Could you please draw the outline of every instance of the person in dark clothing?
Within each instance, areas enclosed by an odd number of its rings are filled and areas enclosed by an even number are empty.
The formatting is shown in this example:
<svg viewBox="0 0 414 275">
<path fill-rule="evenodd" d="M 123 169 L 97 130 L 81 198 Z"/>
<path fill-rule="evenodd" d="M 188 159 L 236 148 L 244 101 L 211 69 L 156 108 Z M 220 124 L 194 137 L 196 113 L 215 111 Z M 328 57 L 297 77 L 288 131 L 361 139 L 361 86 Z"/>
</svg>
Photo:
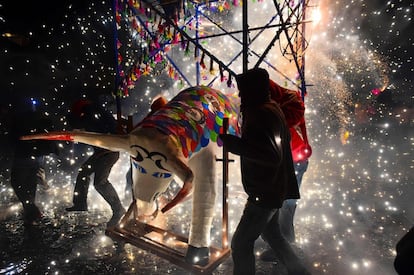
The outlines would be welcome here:
<svg viewBox="0 0 414 275">
<path fill-rule="evenodd" d="M 406 275 L 413 274 L 414 266 L 414 226 L 396 243 L 396 250 L 397 254 L 394 260 L 394 267 L 396 271 L 399 275 Z"/>
<path fill-rule="evenodd" d="M 123 206 L 116 191 L 108 179 L 111 170 L 113 166 L 119 159 L 119 152 L 115 152 L 105 149 L 97 147 L 93 147 L 94 151 L 93 155 L 88 158 L 82 165 L 79 170 L 76 180 L 73 198 L 73 206 L 65 209 L 68 211 L 88 211 L 87 198 L 90 180 L 90 176 L 94 173 L 94 186 L 96 190 L 108 203 L 111 207 L 113 214 L 107 225 L 109 227 L 115 226 L 126 211 Z M 101 107 L 94 104 L 90 100 L 81 99 L 74 103 L 71 110 L 72 112 L 69 118 L 69 124 L 75 129 L 82 129 L 88 131 L 100 133 L 116 133 L 117 125 L 115 118 Z"/>
<path fill-rule="evenodd" d="M 281 108 L 290 131 L 291 138 L 291 142 L 290 142 L 296 177 L 299 189 L 300 189 L 303 177 L 309 165 L 309 159 L 312 154 L 312 149 L 308 140 L 305 119 L 305 106 L 300 93 L 298 91 L 290 90 L 279 85 L 270 79 L 270 89 L 271 99 L 277 102 Z M 281 232 L 288 242 L 293 243 L 296 241 L 294 222 L 294 220 L 297 204 L 297 199 L 287 199 L 283 204 L 279 211 L 279 224 Z M 260 255 L 260 259 L 264 261 L 276 261 L 277 258 L 272 249 L 267 249 Z"/>
<path fill-rule="evenodd" d="M 35 108 L 34 104 L 29 103 L 29 99 L 26 98 L 17 102 L 21 106 L 14 106 L 10 126 L 10 136 L 14 153 L 11 169 L 10 179 L 13 190 L 23 206 L 23 220 L 25 225 L 37 225 L 41 220 L 42 216 L 42 212 L 35 203 L 37 186 L 38 184 L 47 186 L 44 167 L 45 163 L 45 156 L 53 153 L 58 154 L 58 148 L 56 143 L 52 141 L 24 141 L 20 140 L 21 136 L 29 134 L 45 132 L 51 130 L 52 124 L 51 120 Z"/>
<path fill-rule="evenodd" d="M 296 199 L 300 197 L 295 175 L 290 147 L 290 139 L 289 130 L 282 112 L 278 104 L 270 99 L 269 84 L 269 76 L 267 71 L 256 67 L 236 77 L 241 103 L 240 109 L 242 117 L 241 132 L 241 137 L 221 133 L 220 138 L 229 151 L 240 156 L 242 180 L 243 187 L 248 196 L 244 211 L 233 237 L 231 244 L 234 267 L 234 274 L 255 274 L 255 266 L 254 245 L 259 235 L 267 242 L 287 267 L 289 274 L 310 274 L 303 265 L 281 233 L 278 224 L 279 209 L 286 199 Z"/>
</svg>

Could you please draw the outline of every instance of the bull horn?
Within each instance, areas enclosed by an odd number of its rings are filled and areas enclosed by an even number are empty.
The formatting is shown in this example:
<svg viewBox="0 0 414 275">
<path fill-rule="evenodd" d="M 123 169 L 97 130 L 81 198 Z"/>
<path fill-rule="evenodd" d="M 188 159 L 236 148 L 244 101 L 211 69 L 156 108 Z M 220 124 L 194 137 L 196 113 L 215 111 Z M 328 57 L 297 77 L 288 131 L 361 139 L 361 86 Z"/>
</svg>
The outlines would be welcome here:
<svg viewBox="0 0 414 275">
<path fill-rule="evenodd" d="M 125 135 L 105 134 L 92 132 L 80 131 L 62 131 L 60 132 L 52 132 L 39 134 L 27 135 L 20 137 L 21 140 L 54 140 L 69 141 L 78 142 L 114 151 L 122 151 L 129 152 L 129 135 Z"/>
</svg>

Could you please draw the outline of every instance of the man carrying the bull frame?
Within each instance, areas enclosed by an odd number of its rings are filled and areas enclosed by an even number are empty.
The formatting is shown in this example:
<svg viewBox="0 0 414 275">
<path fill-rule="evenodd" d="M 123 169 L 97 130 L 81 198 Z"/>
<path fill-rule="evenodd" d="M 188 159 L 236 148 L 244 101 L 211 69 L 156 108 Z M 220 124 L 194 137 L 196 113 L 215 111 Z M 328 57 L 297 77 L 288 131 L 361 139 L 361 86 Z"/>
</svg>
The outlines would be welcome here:
<svg viewBox="0 0 414 275">
<path fill-rule="evenodd" d="M 270 100 L 269 83 L 269 76 L 267 70 L 255 68 L 236 77 L 241 101 L 240 110 L 242 114 L 241 138 L 225 134 L 219 136 L 230 152 L 241 156 L 241 164 L 242 182 L 244 189 L 249 196 L 243 214 L 235 232 L 231 243 L 235 275 L 246 274 L 255 274 L 255 257 L 253 252 L 256 239 L 260 236 L 269 244 L 285 265 L 289 274 L 309 274 L 280 231 L 278 221 L 279 209 L 285 199 L 299 199 L 299 192 L 295 175 L 290 147 L 290 141 L 289 130 L 282 112 L 276 102 Z"/>
</svg>

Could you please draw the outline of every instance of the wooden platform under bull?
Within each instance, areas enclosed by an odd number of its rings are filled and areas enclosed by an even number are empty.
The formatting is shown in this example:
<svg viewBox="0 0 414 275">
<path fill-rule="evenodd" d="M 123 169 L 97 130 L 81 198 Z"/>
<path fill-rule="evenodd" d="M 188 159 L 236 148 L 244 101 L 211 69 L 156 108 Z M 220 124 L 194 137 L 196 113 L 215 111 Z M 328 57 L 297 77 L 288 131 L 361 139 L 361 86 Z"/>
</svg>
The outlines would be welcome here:
<svg viewBox="0 0 414 275">
<path fill-rule="evenodd" d="M 222 263 L 230 256 L 230 248 L 225 248 L 221 249 L 213 246 L 210 247 L 210 259 L 208 264 L 204 266 L 194 265 L 187 263 L 184 259 L 188 244 L 188 239 L 185 237 L 167 230 L 151 225 L 137 221 L 128 224 L 121 228 L 119 227 L 109 228 L 105 231 L 107 235 L 112 238 L 119 241 L 128 243 L 145 250 L 169 261 L 174 264 L 192 272 L 202 274 L 210 274 Z"/>
</svg>

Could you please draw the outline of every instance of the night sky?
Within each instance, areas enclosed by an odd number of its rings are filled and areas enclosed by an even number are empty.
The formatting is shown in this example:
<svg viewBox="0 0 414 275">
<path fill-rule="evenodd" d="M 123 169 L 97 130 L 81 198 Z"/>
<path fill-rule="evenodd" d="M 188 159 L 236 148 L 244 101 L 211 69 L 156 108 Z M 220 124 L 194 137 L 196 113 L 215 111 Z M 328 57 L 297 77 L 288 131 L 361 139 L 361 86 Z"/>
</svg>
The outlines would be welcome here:
<svg viewBox="0 0 414 275">
<path fill-rule="evenodd" d="M 36 97 L 47 97 L 49 101 L 74 100 L 86 91 L 92 96 L 102 93 L 110 94 L 113 89 L 114 70 L 113 31 L 112 22 L 97 24 L 98 16 L 93 10 L 89 9 L 85 1 L 61 1 L 58 6 L 54 1 L 25 1 L 17 6 L 16 2 L 8 1 L 0 10 L 4 20 L 1 25 L 2 33 L 9 32 L 17 36 L 16 39 L 6 39 L 3 35 L 2 40 L 3 49 L 1 57 L 2 61 L 2 74 L 1 83 L 2 91 L 7 95 L 23 94 Z M 102 11 L 99 13 L 107 16 L 111 15 L 110 5 L 97 4 L 96 8 Z"/>
<path fill-rule="evenodd" d="M 110 95 L 115 92 L 115 66 L 113 8 L 111 1 L 75 1 L 63 0 L 58 5 L 53 1 L 5 1 L 0 7 L 0 25 L 2 50 L 0 55 L 1 63 L 1 72 L 0 87 L 6 99 L 17 94 L 44 98 L 44 100 L 60 105 L 62 101 L 66 103 L 82 95 L 95 98 L 103 94 Z M 319 28 L 328 34 L 328 38 L 339 43 L 349 43 L 345 37 L 351 35 L 359 37 L 361 46 L 378 55 L 381 68 L 396 88 L 394 95 L 406 102 L 405 96 L 413 89 L 412 79 L 413 67 L 412 55 L 413 45 L 413 33 L 410 28 L 413 5 L 409 0 L 391 1 L 351 1 L 345 4 L 324 0 L 315 2 L 323 10 L 328 10 L 321 20 L 323 27 Z M 360 81 L 367 86 L 376 84 L 362 72 L 368 68 L 363 68 L 364 64 L 355 64 L 352 60 L 343 62 L 343 53 L 337 53 L 334 47 L 331 51 L 339 73 L 346 79 L 348 87 Z M 149 88 L 147 84 L 137 86 L 134 96 Z M 8 32 L 18 36 L 14 39 L 3 37 Z M 134 112 L 124 105 L 126 115 Z M 358 96 L 361 91 L 352 91 L 353 96 Z M 171 85 L 168 81 L 163 85 Z M 160 77 L 155 76 L 159 81 Z M 373 62 L 377 61 L 374 57 Z"/>
</svg>

